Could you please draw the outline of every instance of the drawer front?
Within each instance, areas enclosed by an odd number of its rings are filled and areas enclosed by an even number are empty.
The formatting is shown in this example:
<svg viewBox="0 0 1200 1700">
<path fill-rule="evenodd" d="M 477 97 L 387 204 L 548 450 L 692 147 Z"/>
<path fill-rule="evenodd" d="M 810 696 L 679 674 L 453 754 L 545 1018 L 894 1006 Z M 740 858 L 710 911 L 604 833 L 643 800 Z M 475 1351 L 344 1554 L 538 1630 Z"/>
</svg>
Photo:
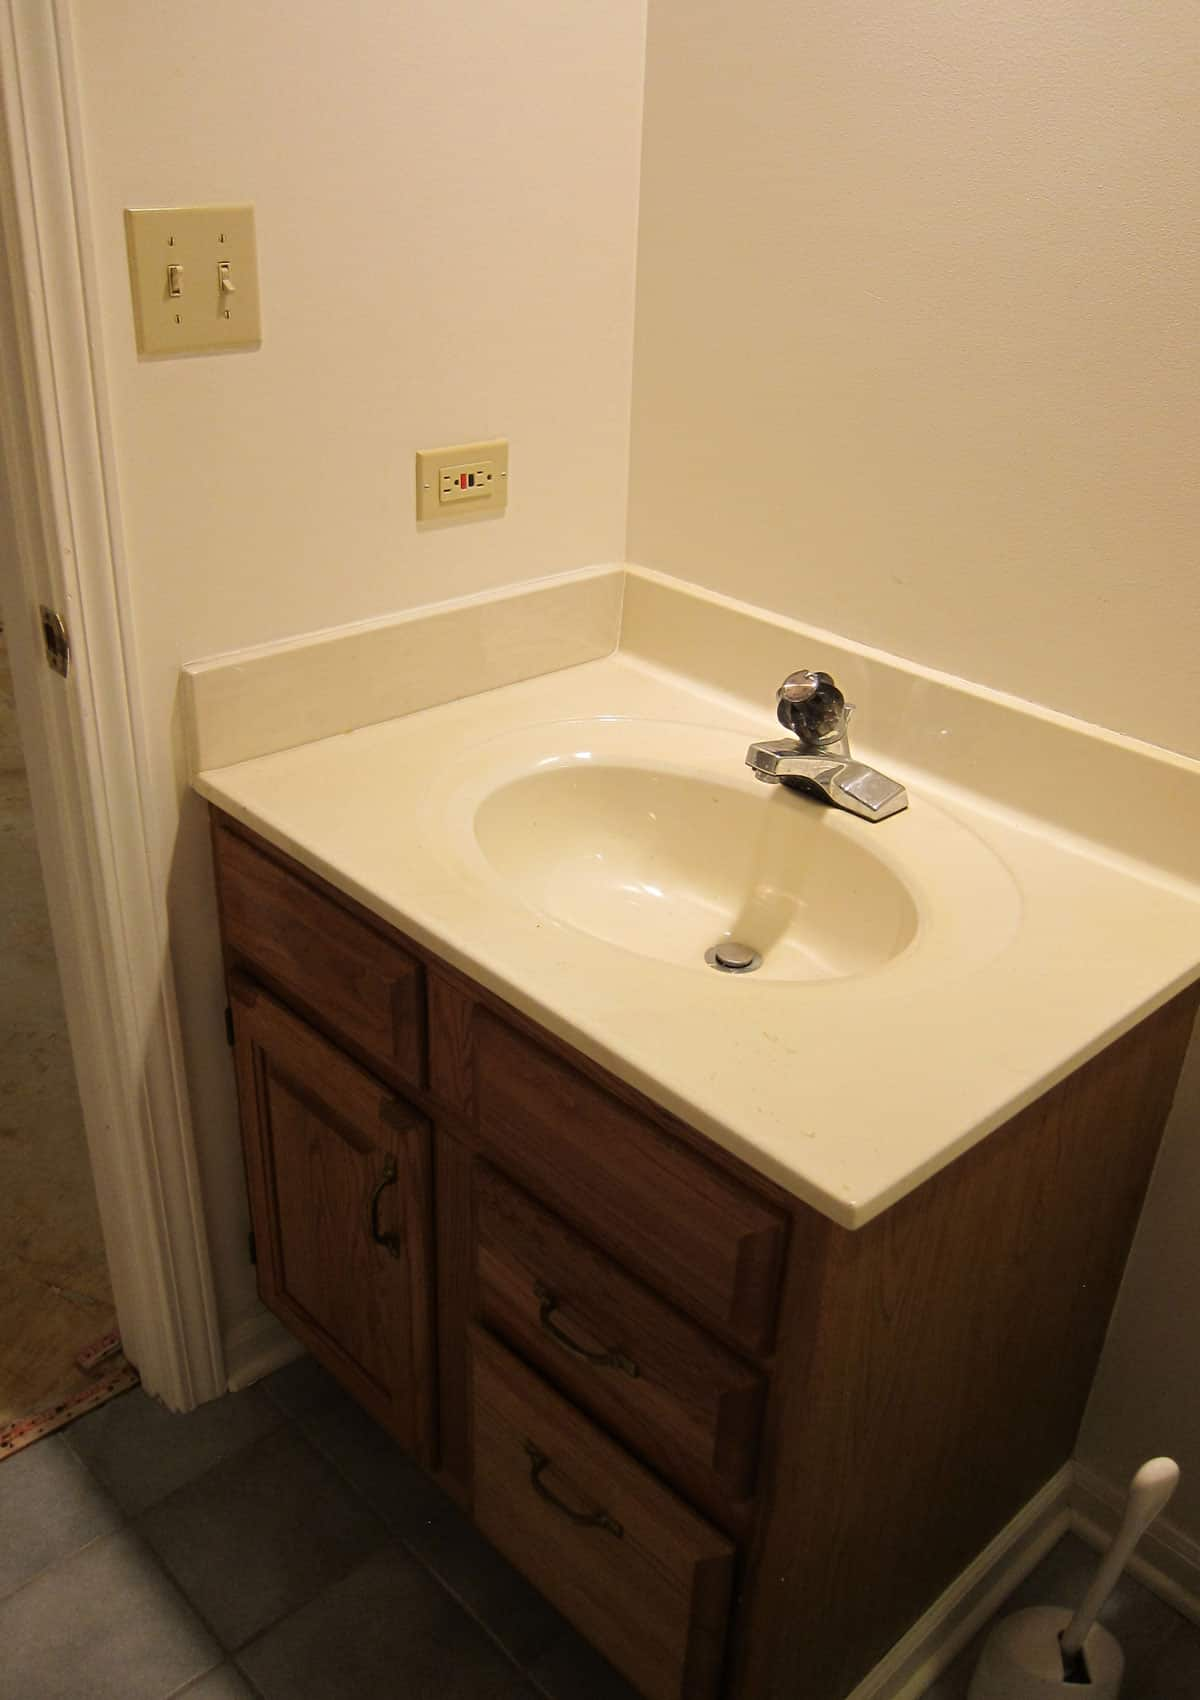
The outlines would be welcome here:
<svg viewBox="0 0 1200 1700">
<path fill-rule="evenodd" d="M 487 1335 L 476 1329 L 472 1334 L 475 1521 L 484 1533 L 649 1700 L 713 1700 L 719 1688 L 734 1561 L 733 1546 Z"/>
<path fill-rule="evenodd" d="M 474 1173 L 476 1303 L 483 1321 L 658 1469 L 717 1514 L 725 1503 L 743 1501 L 752 1489 L 765 1389 L 763 1378 L 487 1164 L 476 1163 Z"/>
<path fill-rule="evenodd" d="M 476 1097 L 481 1143 L 500 1163 L 564 1216 L 700 1319 L 714 1322 L 755 1352 L 770 1349 L 788 1221 L 783 1214 L 569 1066 L 488 1014 L 476 1021 Z"/>
<path fill-rule="evenodd" d="M 420 1086 L 425 1079 L 424 973 L 416 959 L 231 832 L 219 827 L 214 837 L 222 924 L 228 949 L 256 969 L 283 995 L 293 997 L 316 1021 L 389 1080 Z"/>
</svg>

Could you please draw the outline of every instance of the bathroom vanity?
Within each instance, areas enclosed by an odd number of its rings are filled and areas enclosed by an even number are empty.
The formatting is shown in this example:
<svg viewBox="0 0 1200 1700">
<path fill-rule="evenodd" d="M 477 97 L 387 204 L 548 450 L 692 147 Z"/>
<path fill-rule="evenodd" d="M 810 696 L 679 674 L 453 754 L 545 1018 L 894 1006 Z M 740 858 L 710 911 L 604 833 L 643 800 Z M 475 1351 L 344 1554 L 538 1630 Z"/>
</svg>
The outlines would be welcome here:
<svg viewBox="0 0 1200 1700">
<path fill-rule="evenodd" d="M 471 1511 L 481 1531 L 652 1700 L 841 1699 L 954 1577 L 1069 1457 L 1195 1010 L 1191 994 L 1176 999 L 864 1228 L 845 1229 L 770 1183 L 235 822 L 216 812 L 213 838 L 261 1296 L 307 1347 Z"/>
<path fill-rule="evenodd" d="M 1200 942 L 1200 767 L 645 574 L 625 574 L 617 653 L 488 680 L 505 605 L 400 632 L 410 680 L 446 645 L 477 656 L 488 696 L 356 714 L 361 636 L 320 648 L 310 691 L 296 650 L 195 669 L 194 785 L 208 801 L 259 1289 L 264 1302 L 473 1517 L 480 1530 L 651 1700 L 843 1700 L 1068 1463 L 1195 1014 Z M 875 825 L 756 783 L 743 766 L 748 740 L 770 731 L 773 685 L 799 661 L 845 675 L 866 735 L 878 727 L 883 768 L 909 786 L 909 808 Z M 746 977 L 712 972 L 704 948 L 724 937 L 748 942 L 763 964 Z"/>
</svg>

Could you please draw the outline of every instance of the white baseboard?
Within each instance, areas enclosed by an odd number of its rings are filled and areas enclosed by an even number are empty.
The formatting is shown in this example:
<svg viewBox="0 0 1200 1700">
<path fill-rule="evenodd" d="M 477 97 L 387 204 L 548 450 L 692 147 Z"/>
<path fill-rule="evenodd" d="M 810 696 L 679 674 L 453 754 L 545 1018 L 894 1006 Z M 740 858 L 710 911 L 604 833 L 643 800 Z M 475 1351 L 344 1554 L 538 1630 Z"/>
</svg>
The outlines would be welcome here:
<svg viewBox="0 0 1200 1700">
<path fill-rule="evenodd" d="M 229 1329 L 223 1339 L 228 1391 L 240 1391 L 303 1354 L 303 1349 L 295 1339 L 269 1311 L 261 1309 L 253 1315 Z"/>
<path fill-rule="evenodd" d="M 1200 1625 L 1200 1544 L 1168 1520 L 1160 1517 L 1142 1538 L 1127 1567 L 1129 1573 L 1184 1616 Z M 1125 1502 L 1127 1487 L 1114 1485 L 1089 1466 L 1076 1463 L 1070 1499 L 1072 1526 L 1081 1537 L 1100 1550 L 1108 1546 L 1118 1527 Z"/>
<path fill-rule="evenodd" d="M 847 1700 L 917 1700 L 1071 1526 L 1070 1500 L 1074 1471 L 1069 1463 L 1021 1510 L 854 1690 Z"/>
</svg>

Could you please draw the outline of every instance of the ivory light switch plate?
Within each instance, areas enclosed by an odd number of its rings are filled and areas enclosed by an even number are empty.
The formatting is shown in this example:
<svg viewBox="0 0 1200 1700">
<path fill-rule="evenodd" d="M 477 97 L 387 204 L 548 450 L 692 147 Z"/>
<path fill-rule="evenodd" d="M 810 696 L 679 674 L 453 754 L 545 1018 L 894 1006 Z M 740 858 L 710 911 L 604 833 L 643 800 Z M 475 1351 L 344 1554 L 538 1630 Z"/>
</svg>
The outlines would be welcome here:
<svg viewBox="0 0 1200 1700">
<path fill-rule="evenodd" d="M 484 513 L 499 513 L 506 507 L 508 475 L 508 443 L 504 438 L 416 452 L 416 517 L 419 522 L 443 519 L 463 519 Z"/>
<path fill-rule="evenodd" d="M 125 221 L 138 351 L 150 355 L 184 354 L 252 347 L 262 341 L 253 206 L 245 205 L 125 210 Z"/>
</svg>

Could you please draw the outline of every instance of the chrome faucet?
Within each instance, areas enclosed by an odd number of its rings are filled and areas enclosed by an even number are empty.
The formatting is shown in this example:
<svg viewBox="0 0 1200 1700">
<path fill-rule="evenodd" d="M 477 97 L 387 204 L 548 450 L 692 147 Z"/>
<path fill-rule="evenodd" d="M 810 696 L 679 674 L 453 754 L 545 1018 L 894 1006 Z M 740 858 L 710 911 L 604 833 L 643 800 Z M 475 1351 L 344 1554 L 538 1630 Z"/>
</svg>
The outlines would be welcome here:
<svg viewBox="0 0 1200 1700">
<path fill-rule="evenodd" d="M 853 709 L 828 673 L 797 671 L 784 680 L 777 693 L 778 721 L 794 735 L 789 739 L 752 743 L 745 760 L 759 780 L 788 787 L 816 796 L 863 819 L 880 821 L 906 808 L 908 800 L 905 788 L 880 772 L 851 758 L 847 728 Z"/>
</svg>

